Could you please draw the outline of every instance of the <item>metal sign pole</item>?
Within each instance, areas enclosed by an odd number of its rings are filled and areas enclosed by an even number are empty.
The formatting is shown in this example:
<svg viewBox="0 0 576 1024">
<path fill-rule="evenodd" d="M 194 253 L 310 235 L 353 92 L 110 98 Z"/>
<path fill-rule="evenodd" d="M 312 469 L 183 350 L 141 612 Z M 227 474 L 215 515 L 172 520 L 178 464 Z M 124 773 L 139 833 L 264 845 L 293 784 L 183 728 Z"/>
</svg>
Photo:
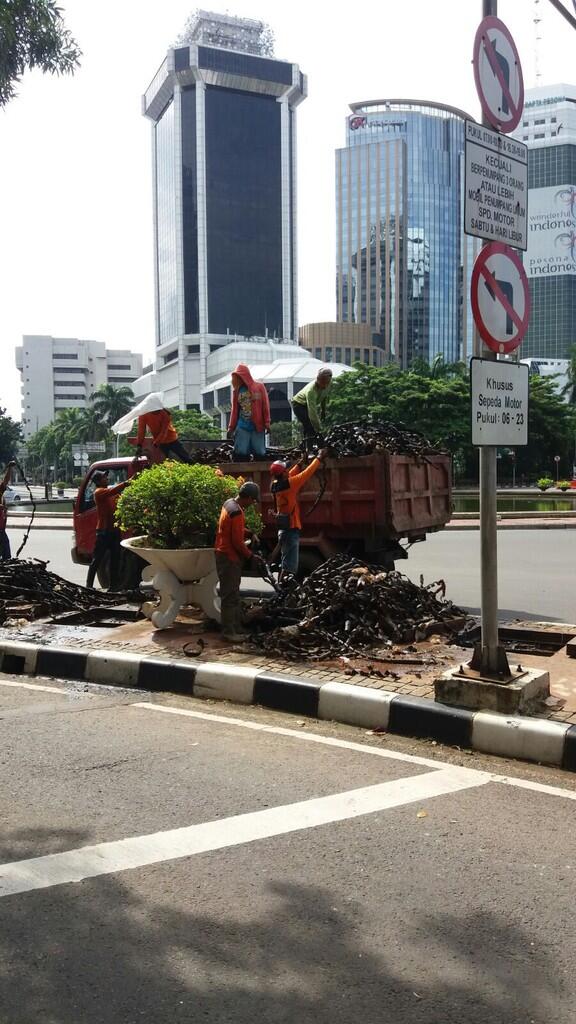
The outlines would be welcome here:
<svg viewBox="0 0 576 1024">
<path fill-rule="evenodd" d="M 479 669 L 482 674 L 497 675 L 505 673 L 509 675 L 509 668 L 504 650 L 499 647 L 498 626 L 498 570 L 497 547 L 497 448 L 493 446 L 482 446 L 480 450 L 480 538 L 481 560 L 481 642 L 482 648 Z M 497 0 L 482 0 L 482 17 L 497 16 Z M 482 358 L 497 360 L 497 355 L 482 344 Z M 485 127 L 492 127 L 485 115 L 481 121 Z"/>
</svg>

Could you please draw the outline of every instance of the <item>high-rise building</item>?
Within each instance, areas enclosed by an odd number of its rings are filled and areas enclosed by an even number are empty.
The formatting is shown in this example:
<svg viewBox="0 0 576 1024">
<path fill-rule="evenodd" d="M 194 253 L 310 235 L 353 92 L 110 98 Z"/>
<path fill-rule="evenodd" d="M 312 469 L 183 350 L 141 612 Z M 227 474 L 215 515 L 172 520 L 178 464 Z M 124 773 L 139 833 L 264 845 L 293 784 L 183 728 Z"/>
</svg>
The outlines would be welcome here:
<svg viewBox="0 0 576 1024">
<path fill-rule="evenodd" d="M 528 249 L 522 256 L 530 284 L 532 306 L 529 327 L 521 348 L 521 356 L 556 360 L 568 358 L 571 345 L 576 344 L 576 87 L 564 84 L 527 89 L 522 121 L 514 136 L 528 145 Z"/>
<path fill-rule="evenodd" d="M 440 355 L 449 363 L 472 355 L 473 326 L 468 294 L 473 262 L 480 243 L 463 234 L 464 140 L 465 112 L 451 107 L 422 100 L 379 100 L 351 104 L 346 123 L 346 146 L 336 152 L 337 240 L 337 321 L 370 324 L 387 359 L 397 360 L 405 367 L 418 357 L 431 362 Z"/>
<path fill-rule="evenodd" d="M 15 349 L 17 367 L 21 374 L 22 427 L 25 438 L 30 438 L 38 429 L 51 423 L 59 411 L 71 408 L 86 409 L 92 394 L 102 385 L 110 384 L 118 386 L 131 385 L 142 373 L 143 357 L 128 350 L 107 349 L 104 343 L 90 340 L 23 335 L 22 345 Z"/>
<path fill-rule="evenodd" d="M 143 113 L 152 121 L 156 311 L 156 375 L 168 406 L 199 407 L 208 355 L 233 340 L 255 337 L 292 341 L 297 331 L 296 256 L 296 107 L 306 95 L 306 81 L 297 65 L 272 58 L 269 31 L 265 23 L 200 11 L 189 23 L 182 42 L 170 51 L 143 97 Z"/>
</svg>

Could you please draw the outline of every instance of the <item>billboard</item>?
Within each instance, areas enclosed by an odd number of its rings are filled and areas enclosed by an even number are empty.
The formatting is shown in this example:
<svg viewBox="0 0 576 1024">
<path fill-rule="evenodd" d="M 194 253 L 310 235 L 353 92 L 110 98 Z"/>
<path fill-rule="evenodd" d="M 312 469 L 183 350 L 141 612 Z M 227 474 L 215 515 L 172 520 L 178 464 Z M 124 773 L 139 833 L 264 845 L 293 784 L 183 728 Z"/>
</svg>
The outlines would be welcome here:
<svg viewBox="0 0 576 1024">
<path fill-rule="evenodd" d="M 576 275 L 576 186 L 572 185 L 559 186 L 530 189 L 528 199 L 528 248 L 523 258 L 525 269 L 529 278 L 548 278 L 569 275 Z"/>
</svg>

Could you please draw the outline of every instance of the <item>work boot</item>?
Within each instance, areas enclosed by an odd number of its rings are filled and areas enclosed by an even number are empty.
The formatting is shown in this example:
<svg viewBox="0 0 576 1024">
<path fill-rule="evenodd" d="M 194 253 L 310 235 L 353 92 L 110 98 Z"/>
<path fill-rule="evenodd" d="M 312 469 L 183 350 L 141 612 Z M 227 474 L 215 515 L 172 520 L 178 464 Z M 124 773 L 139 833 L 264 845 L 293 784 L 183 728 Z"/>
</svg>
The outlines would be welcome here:
<svg viewBox="0 0 576 1024">
<path fill-rule="evenodd" d="M 236 620 L 237 616 L 237 608 L 227 608 L 221 612 L 221 631 L 223 639 L 233 643 L 240 643 L 245 639 L 245 635 L 238 629 Z"/>
<path fill-rule="evenodd" d="M 228 642 L 234 644 L 243 644 L 246 640 L 247 634 L 231 634 L 223 633 L 221 637 Z"/>
</svg>

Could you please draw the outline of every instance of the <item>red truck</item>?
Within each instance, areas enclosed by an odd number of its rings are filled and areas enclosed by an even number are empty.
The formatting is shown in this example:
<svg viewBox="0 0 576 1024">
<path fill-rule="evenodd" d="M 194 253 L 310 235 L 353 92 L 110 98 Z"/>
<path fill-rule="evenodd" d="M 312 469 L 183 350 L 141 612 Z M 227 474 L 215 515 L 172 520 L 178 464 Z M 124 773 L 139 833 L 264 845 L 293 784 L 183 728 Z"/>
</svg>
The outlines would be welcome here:
<svg viewBox="0 0 576 1024">
<path fill-rule="evenodd" d="M 342 550 L 387 568 L 393 568 L 395 560 L 407 557 L 406 550 L 399 542 L 404 539 L 409 544 L 425 540 L 427 534 L 441 530 L 450 519 L 452 511 L 451 458 L 444 455 L 428 456 L 421 462 L 410 456 L 379 452 L 368 456 L 328 460 L 300 493 L 303 526 L 301 541 L 301 574 L 306 575 L 324 560 Z M 125 457 L 94 462 L 79 489 L 74 508 L 74 544 L 71 557 L 75 563 L 89 563 L 95 542 L 96 518 L 93 477 L 96 472 L 106 469 L 109 475 L 109 485 L 113 485 L 131 477 L 135 471 L 132 459 Z M 269 514 L 273 507 L 267 461 L 224 463 L 220 468 L 227 474 L 253 480 L 259 484 L 262 496 L 263 542 L 269 553 L 275 548 L 277 532 Z M 126 587 L 137 585 L 143 562 L 124 550 L 120 581 Z M 162 453 L 150 444 L 143 450 L 151 462 L 161 461 Z M 211 446 L 208 441 L 184 442 L 190 451 Z M 102 585 L 107 585 L 107 570 L 105 565 L 99 578 Z"/>
</svg>

